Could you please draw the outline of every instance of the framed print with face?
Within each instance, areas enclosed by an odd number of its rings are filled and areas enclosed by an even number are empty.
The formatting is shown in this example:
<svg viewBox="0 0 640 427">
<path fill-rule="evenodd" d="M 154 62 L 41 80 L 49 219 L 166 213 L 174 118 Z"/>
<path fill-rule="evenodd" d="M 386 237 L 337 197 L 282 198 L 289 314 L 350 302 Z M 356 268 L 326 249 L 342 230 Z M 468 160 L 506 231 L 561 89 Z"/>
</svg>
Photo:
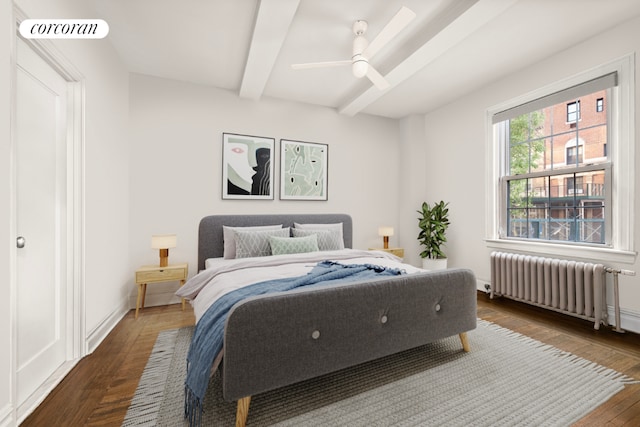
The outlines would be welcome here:
<svg viewBox="0 0 640 427">
<path fill-rule="evenodd" d="M 222 199 L 274 199 L 273 189 L 274 165 L 274 159 L 275 139 L 264 137 L 223 133 L 223 159 L 222 170 L 223 174 L 222 181 L 223 185 L 222 192 Z"/>
<path fill-rule="evenodd" d="M 281 139 L 280 144 L 281 155 L 280 160 L 280 200 L 327 200 L 328 164 L 328 144 L 313 143 Z"/>
</svg>

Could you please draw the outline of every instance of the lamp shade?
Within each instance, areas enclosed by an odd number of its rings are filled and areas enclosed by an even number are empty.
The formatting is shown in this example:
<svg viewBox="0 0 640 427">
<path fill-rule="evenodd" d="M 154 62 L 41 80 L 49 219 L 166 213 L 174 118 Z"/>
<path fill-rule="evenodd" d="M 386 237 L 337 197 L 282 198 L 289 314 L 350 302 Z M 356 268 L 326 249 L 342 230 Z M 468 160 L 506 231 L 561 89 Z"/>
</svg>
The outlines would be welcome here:
<svg viewBox="0 0 640 427">
<path fill-rule="evenodd" d="M 177 234 L 164 234 L 162 235 L 152 235 L 151 242 L 151 249 L 164 249 L 175 248 L 177 245 Z"/>
<path fill-rule="evenodd" d="M 379 227 L 378 231 L 378 235 L 381 236 L 392 236 L 394 235 L 394 231 L 393 227 L 389 227 L 385 226 L 383 227 Z"/>
</svg>

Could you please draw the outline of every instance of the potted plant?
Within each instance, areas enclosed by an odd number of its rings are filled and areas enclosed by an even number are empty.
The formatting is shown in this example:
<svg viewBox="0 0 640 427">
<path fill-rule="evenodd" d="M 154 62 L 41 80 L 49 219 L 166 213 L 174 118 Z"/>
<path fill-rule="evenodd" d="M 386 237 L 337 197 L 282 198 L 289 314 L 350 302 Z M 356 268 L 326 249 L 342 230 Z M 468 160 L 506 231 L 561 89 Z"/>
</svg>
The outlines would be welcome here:
<svg viewBox="0 0 640 427">
<path fill-rule="evenodd" d="M 428 202 L 423 202 L 421 210 L 416 211 L 421 215 L 418 217 L 420 232 L 417 238 L 424 249 L 420 254 L 422 261 L 423 268 L 429 270 L 445 269 L 447 266 L 447 259 L 441 247 L 446 241 L 446 231 L 450 223 L 448 217 L 448 204 L 441 200 L 439 203 L 435 203 L 431 207 Z"/>
</svg>

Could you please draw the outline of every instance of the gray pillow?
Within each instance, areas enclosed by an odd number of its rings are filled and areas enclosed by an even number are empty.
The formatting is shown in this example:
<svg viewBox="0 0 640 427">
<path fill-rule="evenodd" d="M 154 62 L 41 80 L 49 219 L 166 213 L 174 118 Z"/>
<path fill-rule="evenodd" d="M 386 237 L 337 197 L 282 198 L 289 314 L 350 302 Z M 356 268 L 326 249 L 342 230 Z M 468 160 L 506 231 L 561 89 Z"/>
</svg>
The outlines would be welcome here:
<svg viewBox="0 0 640 427">
<path fill-rule="evenodd" d="M 304 237 L 312 235 L 316 235 L 318 248 L 321 251 L 335 250 L 344 249 L 344 242 L 340 239 L 340 235 L 334 230 L 310 230 L 293 228 L 292 233 L 294 237 Z"/>
<path fill-rule="evenodd" d="M 268 230 L 281 229 L 283 225 L 279 223 L 279 225 L 256 226 L 244 227 L 237 227 L 223 226 L 223 243 L 224 247 L 223 252 L 223 259 L 236 259 L 236 250 L 235 231 L 240 230 L 244 230 L 248 231 L 255 230 Z"/>
<path fill-rule="evenodd" d="M 271 255 L 271 248 L 269 242 L 269 236 L 284 237 L 289 237 L 290 233 L 290 228 L 282 228 L 274 230 L 235 230 L 236 252 L 236 258 L 241 258 L 267 256 Z"/>
<path fill-rule="evenodd" d="M 304 230 L 321 231 L 328 231 L 334 235 L 334 239 L 339 243 L 337 249 L 344 249 L 343 228 L 343 223 L 339 223 L 323 224 L 322 223 L 316 224 L 306 224 L 294 223 L 294 229 Z"/>
</svg>

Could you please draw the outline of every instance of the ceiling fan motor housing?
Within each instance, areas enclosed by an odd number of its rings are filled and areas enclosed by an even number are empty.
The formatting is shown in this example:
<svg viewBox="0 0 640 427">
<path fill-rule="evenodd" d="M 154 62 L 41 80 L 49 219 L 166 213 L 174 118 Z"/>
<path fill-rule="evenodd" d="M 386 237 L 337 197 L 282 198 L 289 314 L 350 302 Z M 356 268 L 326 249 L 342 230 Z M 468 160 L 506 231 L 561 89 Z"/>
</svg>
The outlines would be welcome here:
<svg viewBox="0 0 640 427">
<path fill-rule="evenodd" d="M 367 59 L 362 54 L 368 45 L 368 42 L 363 35 L 366 30 L 368 25 L 366 21 L 359 20 L 354 23 L 353 30 L 356 35 L 353 44 L 352 69 L 353 75 L 358 78 L 362 78 L 367 74 L 369 65 Z"/>
</svg>

